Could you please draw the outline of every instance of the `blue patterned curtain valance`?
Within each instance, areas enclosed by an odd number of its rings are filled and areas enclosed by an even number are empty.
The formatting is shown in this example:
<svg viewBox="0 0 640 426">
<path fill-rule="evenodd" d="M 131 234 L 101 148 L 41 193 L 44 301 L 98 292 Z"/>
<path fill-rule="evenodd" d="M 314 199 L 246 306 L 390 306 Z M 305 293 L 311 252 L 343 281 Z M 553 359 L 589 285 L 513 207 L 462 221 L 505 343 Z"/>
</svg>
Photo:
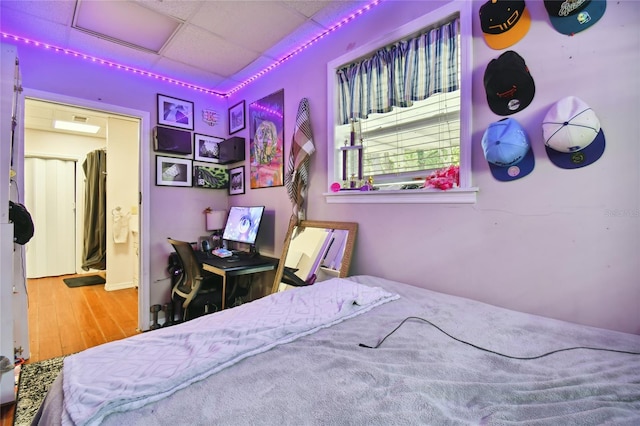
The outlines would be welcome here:
<svg viewBox="0 0 640 426">
<path fill-rule="evenodd" d="M 338 99 L 340 124 L 348 124 L 351 119 L 365 119 L 372 113 L 383 113 L 390 112 L 393 106 L 404 107 L 411 106 L 415 100 L 423 100 L 434 94 L 451 92 L 459 89 L 458 70 L 458 49 L 459 17 L 450 22 L 405 41 L 400 41 L 380 49 L 370 57 L 337 70 L 339 93 Z"/>
</svg>

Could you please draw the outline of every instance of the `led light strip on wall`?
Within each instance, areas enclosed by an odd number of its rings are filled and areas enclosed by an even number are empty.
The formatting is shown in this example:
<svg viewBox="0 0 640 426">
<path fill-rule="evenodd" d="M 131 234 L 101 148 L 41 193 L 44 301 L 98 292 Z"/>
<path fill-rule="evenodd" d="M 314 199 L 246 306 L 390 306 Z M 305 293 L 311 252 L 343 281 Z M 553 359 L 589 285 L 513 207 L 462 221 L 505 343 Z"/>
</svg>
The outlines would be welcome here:
<svg viewBox="0 0 640 426">
<path fill-rule="evenodd" d="M 157 79 L 161 81 L 208 94 L 220 97 L 227 97 L 256 80 L 314 44 L 336 30 L 349 23 L 383 1 L 381 0 L 375 0 L 341 20 L 326 30 L 309 41 L 303 44 L 269 66 L 245 80 L 234 88 L 230 89 L 227 93 L 223 93 L 172 78 L 159 75 L 152 72 L 139 69 L 78 52 L 19 36 L 1 32 L 2 38 L 11 40 L 42 48 L 99 64 L 115 68 L 115 69 L 130 72 L 134 74 Z"/>
</svg>

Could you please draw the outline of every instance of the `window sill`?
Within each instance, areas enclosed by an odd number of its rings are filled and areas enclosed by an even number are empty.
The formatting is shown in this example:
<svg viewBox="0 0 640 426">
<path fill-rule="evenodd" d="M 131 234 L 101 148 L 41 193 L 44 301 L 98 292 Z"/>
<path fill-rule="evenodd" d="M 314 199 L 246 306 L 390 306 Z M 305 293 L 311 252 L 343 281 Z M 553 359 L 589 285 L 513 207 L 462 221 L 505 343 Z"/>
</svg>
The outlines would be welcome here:
<svg viewBox="0 0 640 426">
<path fill-rule="evenodd" d="M 327 203 L 362 204 L 472 204 L 476 202 L 476 195 L 479 189 L 476 186 L 471 188 L 458 188 L 445 191 L 434 189 L 387 190 L 369 191 L 342 191 L 338 192 L 324 193 L 325 198 Z"/>
</svg>

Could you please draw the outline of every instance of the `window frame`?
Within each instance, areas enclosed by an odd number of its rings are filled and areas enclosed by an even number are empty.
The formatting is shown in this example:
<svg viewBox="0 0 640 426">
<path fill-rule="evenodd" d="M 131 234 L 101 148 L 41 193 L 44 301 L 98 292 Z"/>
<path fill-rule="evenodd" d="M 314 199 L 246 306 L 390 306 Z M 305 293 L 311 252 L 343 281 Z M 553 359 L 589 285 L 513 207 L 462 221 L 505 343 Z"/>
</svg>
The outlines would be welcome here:
<svg viewBox="0 0 640 426">
<path fill-rule="evenodd" d="M 462 1 L 454 1 L 401 26 L 381 37 L 327 63 L 327 135 L 328 139 L 327 152 L 327 189 L 336 181 L 335 174 L 340 160 L 336 149 L 335 130 L 338 120 L 337 98 L 338 94 L 336 71 L 344 65 L 367 56 L 378 49 L 447 19 L 452 16 L 459 15 L 460 23 L 460 70 L 461 74 L 460 89 L 460 186 L 446 191 L 435 189 L 423 189 L 327 192 L 323 194 L 328 203 L 475 203 L 478 188 L 472 186 L 471 162 L 472 114 L 472 89 L 471 85 L 473 68 L 472 57 L 473 42 L 472 27 L 472 2 Z"/>
</svg>

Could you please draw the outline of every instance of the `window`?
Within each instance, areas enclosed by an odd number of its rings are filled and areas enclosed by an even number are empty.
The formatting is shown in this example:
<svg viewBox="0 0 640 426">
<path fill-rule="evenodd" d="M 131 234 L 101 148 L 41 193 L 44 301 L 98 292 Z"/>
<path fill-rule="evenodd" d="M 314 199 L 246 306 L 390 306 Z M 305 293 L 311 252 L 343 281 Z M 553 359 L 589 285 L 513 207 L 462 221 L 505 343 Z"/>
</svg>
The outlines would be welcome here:
<svg viewBox="0 0 640 426">
<path fill-rule="evenodd" d="M 391 203 L 414 202 L 475 202 L 476 188 L 471 187 L 470 161 L 471 49 L 471 12 L 467 2 L 453 2 L 400 28 L 392 34 L 335 60 L 328 64 L 329 92 L 329 130 L 330 139 L 328 186 L 337 181 L 344 188 L 359 187 L 371 177 L 378 191 L 340 191 L 326 194 L 328 202 L 386 202 Z M 406 188 L 419 188 L 430 173 L 450 165 L 460 165 L 460 189 L 445 191 Z M 412 69 L 419 71 L 411 74 Z"/>
</svg>

